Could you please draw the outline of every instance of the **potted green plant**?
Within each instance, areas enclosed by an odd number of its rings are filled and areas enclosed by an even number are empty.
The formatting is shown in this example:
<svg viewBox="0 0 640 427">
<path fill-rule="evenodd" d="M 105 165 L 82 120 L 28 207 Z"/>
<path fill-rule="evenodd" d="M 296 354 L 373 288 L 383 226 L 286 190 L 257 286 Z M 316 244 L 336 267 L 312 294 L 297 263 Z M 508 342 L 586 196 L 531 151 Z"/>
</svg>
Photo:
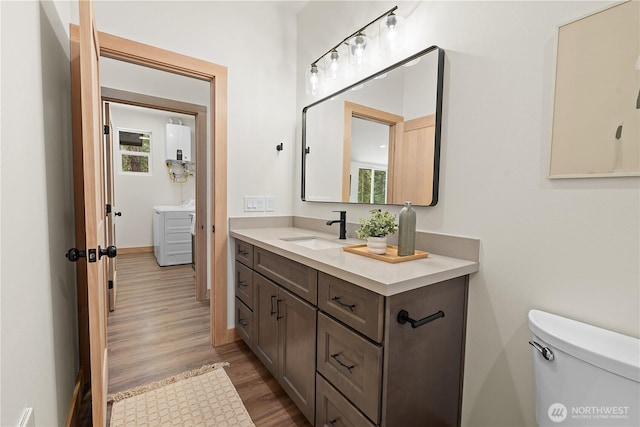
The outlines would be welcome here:
<svg viewBox="0 0 640 427">
<path fill-rule="evenodd" d="M 387 235 L 393 234 L 397 231 L 396 216 L 387 211 L 383 212 L 378 209 L 373 209 L 369 218 L 365 219 L 363 218 L 359 219 L 360 227 L 356 232 L 358 238 L 367 240 L 367 245 L 369 252 L 377 254 L 385 254 L 387 247 Z"/>
</svg>

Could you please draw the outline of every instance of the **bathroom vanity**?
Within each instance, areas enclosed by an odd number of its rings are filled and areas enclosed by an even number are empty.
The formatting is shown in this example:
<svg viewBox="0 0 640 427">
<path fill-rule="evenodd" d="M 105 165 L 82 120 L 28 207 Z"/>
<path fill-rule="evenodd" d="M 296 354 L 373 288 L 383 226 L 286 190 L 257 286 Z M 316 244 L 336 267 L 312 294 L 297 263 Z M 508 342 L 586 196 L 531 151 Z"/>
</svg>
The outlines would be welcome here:
<svg viewBox="0 0 640 427">
<path fill-rule="evenodd" d="M 334 236 L 292 227 L 233 229 L 230 234 L 235 240 L 236 329 L 241 337 L 275 377 L 311 423 L 316 426 L 455 426 L 460 424 L 468 284 L 469 274 L 478 271 L 478 261 L 431 254 L 427 259 L 391 264 L 343 251 L 342 244 L 362 243 L 358 241 L 340 241 Z"/>
</svg>

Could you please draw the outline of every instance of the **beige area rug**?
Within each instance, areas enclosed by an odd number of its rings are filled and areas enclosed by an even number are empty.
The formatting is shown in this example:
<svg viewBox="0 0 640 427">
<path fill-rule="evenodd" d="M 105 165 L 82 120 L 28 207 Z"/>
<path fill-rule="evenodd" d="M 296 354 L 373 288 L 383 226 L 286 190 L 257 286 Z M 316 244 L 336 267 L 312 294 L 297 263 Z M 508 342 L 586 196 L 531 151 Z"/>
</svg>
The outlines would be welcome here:
<svg viewBox="0 0 640 427">
<path fill-rule="evenodd" d="M 191 371 L 151 384 L 122 392 L 109 395 L 108 400 L 113 402 L 110 424 L 111 427 L 174 426 L 250 427 L 254 425 L 237 392 L 223 368 L 229 363 L 219 363 L 212 365 L 206 365 L 201 368 Z"/>
</svg>

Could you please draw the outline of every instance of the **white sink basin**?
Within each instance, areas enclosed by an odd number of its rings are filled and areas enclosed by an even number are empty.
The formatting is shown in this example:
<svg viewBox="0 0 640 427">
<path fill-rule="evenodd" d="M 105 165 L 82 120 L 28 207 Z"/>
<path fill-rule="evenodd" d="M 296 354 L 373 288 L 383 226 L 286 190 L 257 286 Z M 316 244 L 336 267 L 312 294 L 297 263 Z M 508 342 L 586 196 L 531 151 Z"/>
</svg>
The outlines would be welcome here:
<svg viewBox="0 0 640 427">
<path fill-rule="evenodd" d="M 340 248 L 347 244 L 346 242 L 342 243 L 343 242 L 334 241 L 321 238 L 314 236 L 305 236 L 303 237 L 282 238 L 281 240 L 290 242 L 291 243 L 308 248 L 316 250 Z"/>
</svg>

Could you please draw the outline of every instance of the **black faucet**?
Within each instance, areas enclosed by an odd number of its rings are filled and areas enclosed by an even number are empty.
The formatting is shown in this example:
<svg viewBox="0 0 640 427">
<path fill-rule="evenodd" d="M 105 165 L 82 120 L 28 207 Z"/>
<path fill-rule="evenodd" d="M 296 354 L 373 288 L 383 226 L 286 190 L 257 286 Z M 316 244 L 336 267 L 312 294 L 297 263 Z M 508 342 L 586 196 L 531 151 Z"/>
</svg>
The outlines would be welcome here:
<svg viewBox="0 0 640 427">
<path fill-rule="evenodd" d="M 346 239 L 346 211 L 332 211 L 335 212 L 339 212 L 340 214 L 340 219 L 338 220 L 331 220 L 327 221 L 326 225 L 331 225 L 335 223 L 340 223 L 340 230 L 339 239 Z"/>
</svg>

